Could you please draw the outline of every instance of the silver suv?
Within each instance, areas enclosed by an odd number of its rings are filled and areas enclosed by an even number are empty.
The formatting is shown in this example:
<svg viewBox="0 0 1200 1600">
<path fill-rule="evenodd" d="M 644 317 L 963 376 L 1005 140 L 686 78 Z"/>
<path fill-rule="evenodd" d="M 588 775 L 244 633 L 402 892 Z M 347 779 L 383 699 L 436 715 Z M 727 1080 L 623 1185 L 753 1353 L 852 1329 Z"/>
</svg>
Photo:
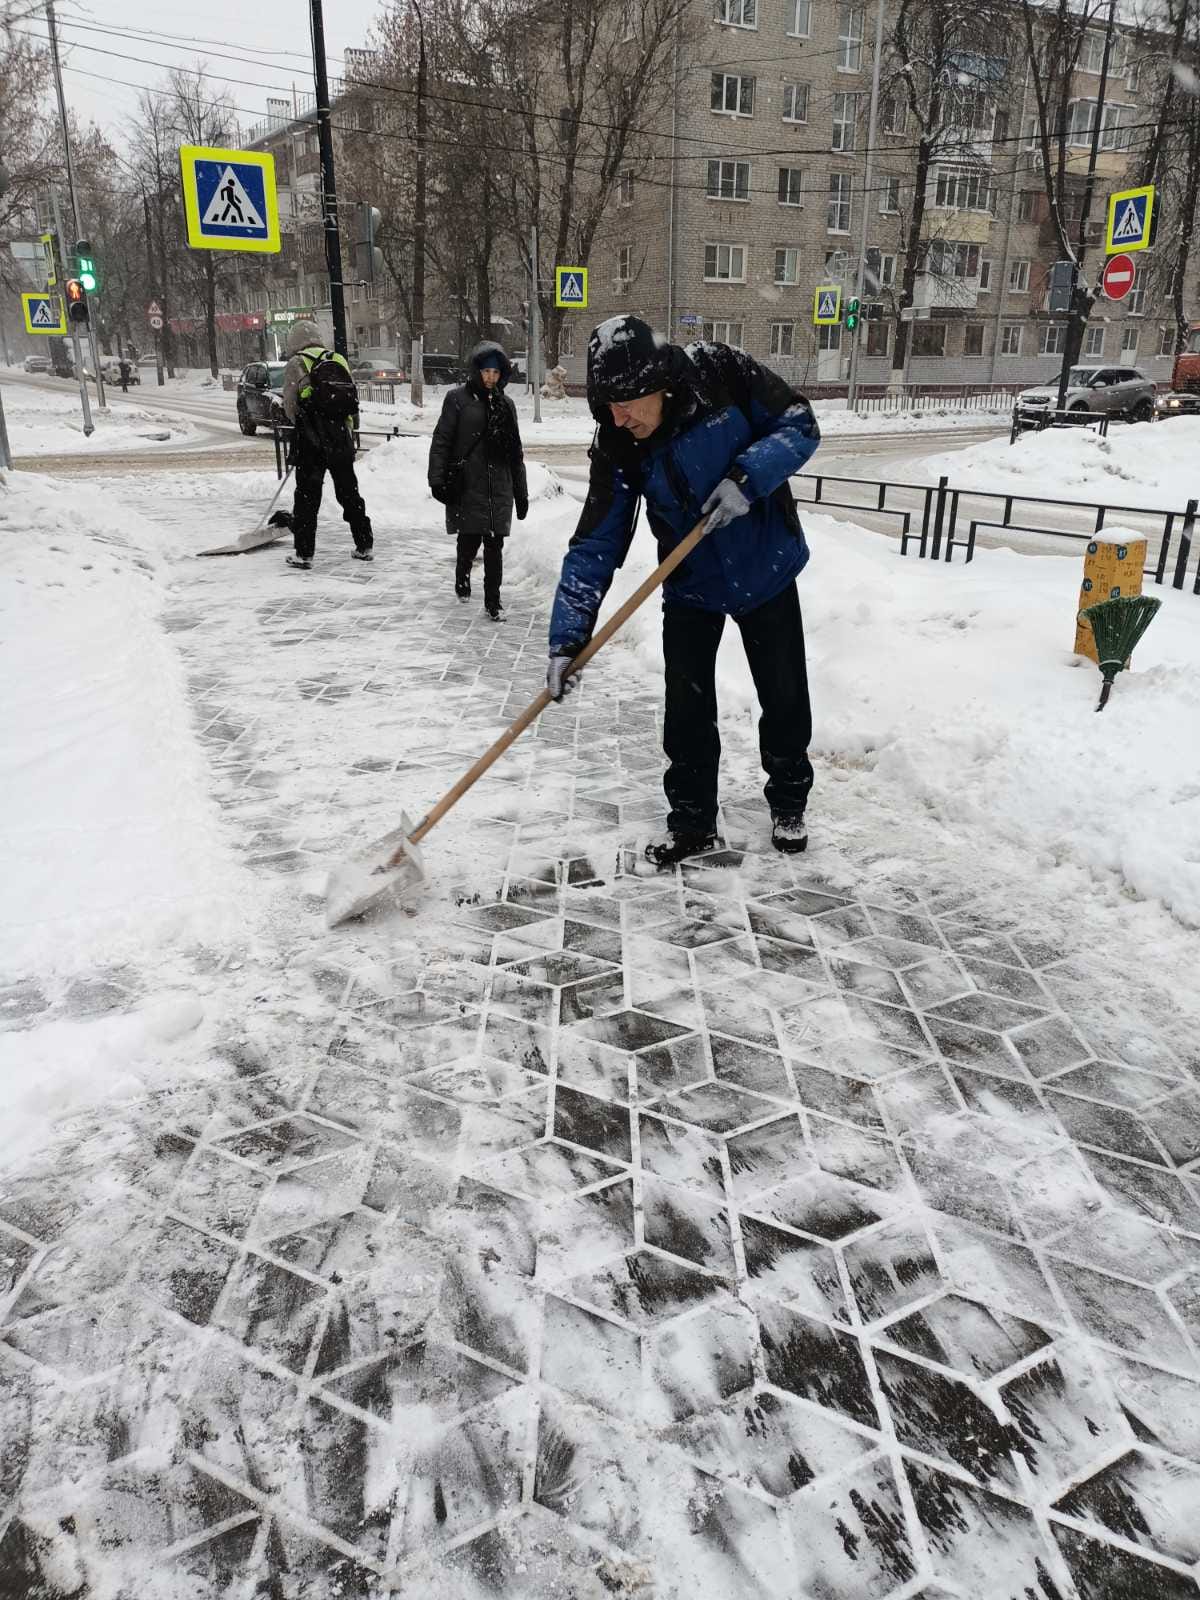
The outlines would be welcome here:
<svg viewBox="0 0 1200 1600">
<path fill-rule="evenodd" d="M 1133 421 L 1152 421 L 1154 414 L 1155 385 L 1136 369 L 1125 367 L 1080 367 L 1071 368 L 1064 404 L 1067 412 L 1121 416 Z M 1018 396 L 1017 409 L 1022 421 L 1032 422 L 1046 416 L 1048 409 L 1055 406 L 1057 398 L 1057 382 L 1025 391 Z"/>
</svg>

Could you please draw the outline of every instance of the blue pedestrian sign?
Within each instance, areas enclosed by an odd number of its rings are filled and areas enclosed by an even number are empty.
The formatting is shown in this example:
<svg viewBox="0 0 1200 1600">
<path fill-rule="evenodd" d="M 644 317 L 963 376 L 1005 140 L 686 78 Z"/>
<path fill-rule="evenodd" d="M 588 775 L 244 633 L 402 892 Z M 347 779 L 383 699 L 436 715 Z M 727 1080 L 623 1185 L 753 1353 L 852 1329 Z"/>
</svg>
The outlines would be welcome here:
<svg viewBox="0 0 1200 1600">
<path fill-rule="evenodd" d="M 825 284 L 816 286 L 814 291 L 813 312 L 813 322 L 815 326 L 831 326 L 839 323 L 841 315 L 841 286 L 837 284 Z"/>
<path fill-rule="evenodd" d="M 181 174 L 189 248 L 276 253 L 281 249 L 273 156 L 267 153 L 195 146 L 180 147 Z"/>
<path fill-rule="evenodd" d="M 1111 194 L 1109 198 L 1106 239 L 1107 254 L 1130 252 L 1149 248 L 1155 197 L 1155 186 L 1148 185 Z"/>
<path fill-rule="evenodd" d="M 586 309 L 588 304 L 588 268 L 575 266 L 556 266 L 556 307 L 572 309 Z"/>
<path fill-rule="evenodd" d="M 62 300 L 58 294 L 24 292 L 21 296 L 25 327 L 27 334 L 54 335 L 62 336 L 68 332 Z"/>
</svg>

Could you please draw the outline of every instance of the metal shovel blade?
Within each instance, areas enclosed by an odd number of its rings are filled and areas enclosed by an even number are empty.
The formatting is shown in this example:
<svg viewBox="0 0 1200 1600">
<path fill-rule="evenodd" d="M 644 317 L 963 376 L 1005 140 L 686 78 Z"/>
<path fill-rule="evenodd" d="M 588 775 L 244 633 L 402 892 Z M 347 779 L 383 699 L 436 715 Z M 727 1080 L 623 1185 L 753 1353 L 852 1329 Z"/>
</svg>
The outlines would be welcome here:
<svg viewBox="0 0 1200 1600">
<path fill-rule="evenodd" d="M 399 827 L 332 869 L 326 887 L 326 924 L 331 928 L 375 909 L 393 905 L 427 881 L 421 851 L 410 841 L 413 825 L 407 814 L 402 813 Z M 402 854 L 396 864 L 390 864 L 402 849 Z"/>
</svg>

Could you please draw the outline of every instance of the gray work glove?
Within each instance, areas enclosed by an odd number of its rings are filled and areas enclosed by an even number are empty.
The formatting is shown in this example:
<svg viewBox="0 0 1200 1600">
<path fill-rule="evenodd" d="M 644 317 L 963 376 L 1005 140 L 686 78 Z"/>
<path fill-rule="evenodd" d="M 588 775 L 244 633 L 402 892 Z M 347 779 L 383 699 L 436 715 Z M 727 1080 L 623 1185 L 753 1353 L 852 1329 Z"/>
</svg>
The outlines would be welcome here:
<svg viewBox="0 0 1200 1600">
<path fill-rule="evenodd" d="M 712 532 L 747 514 L 752 507 L 741 487 L 732 479 L 727 477 L 720 481 L 701 508 L 703 514 L 707 516 L 706 531 Z"/>
<path fill-rule="evenodd" d="M 547 688 L 553 701 L 559 702 L 575 688 L 581 674 L 567 675 L 573 663 L 574 658 L 567 655 L 550 655 L 547 674 Z"/>
</svg>

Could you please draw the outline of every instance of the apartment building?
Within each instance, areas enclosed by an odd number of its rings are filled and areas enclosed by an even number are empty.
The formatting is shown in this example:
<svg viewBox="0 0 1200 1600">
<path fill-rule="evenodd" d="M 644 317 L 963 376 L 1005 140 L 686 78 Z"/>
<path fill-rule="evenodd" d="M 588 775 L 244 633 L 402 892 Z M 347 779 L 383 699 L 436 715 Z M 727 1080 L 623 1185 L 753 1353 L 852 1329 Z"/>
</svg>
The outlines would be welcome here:
<svg viewBox="0 0 1200 1600">
<path fill-rule="evenodd" d="M 812 326 L 813 289 L 822 282 L 854 283 L 864 207 L 867 215 L 869 314 L 862 331 L 858 376 L 866 385 L 888 382 L 916 156 L 905 99 L 884 81 L 870 191 L 864 179 L 875 11 L 850 0 L 719 0 L 678 73 L 673 138 L 665 135 L 650 167 L 622 182 L 593 251 L 588 325 L 614 313 L 637 311 L 681 341 L 701 336 L 736 344 L 809 386 L 845 382 L 849 342 L 841 329 Z M 907 379 L 915 383 L 1026 383 L 1057 372 L 1065 328 L 1049 311 L 1048 271 L 1059 253 L 1037 165 L 1031 95 L 1022 60 L 975 58 L 946 90 L 951 133 L 928 181 L 922 264 L 914 290 Z M 1156 379 L 1170 376 L 1171 318 L 1140 289 L 1120 306 L 1100 300 L 1087 331 L 1086 359 L 1138 366 Z M 1139 65 L 1130 43 L 1118 36 L 1109 72 L 1089 241 L 1098 271 L 1106 196 L 1128 173 L 1132 126 L 1146 117 L 1139 103 Z M 1084 40 L 1071 108 L 1071 207 L 1080 205 L 1104 47 L 1102 30 Z M 582 379 L 585 339 L 576 338 L 574 358 L 564 361 L 573 380 Z"/>
</svg>

